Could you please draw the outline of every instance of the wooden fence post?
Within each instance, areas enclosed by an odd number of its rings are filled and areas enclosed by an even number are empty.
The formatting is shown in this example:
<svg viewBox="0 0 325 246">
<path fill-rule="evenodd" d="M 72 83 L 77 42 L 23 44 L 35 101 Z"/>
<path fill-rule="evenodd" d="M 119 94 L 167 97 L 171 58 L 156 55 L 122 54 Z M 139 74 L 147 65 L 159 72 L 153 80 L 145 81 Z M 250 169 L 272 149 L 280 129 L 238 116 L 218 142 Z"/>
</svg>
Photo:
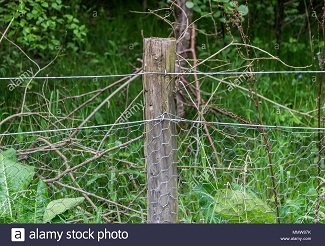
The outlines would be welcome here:
<svg viewBox="0 0 325 246">
<path fill-rule="evenodd" d="M 168 119 L 146 122 L 145 154 L 147 171 L 147 189 L 148 223 L 173 223 L 177 222 L 178 207 L 177 188 L 177 159 L 176 155 L 177 151 L 175 124 Z M 149 75 L 145 73 L 143 77 L 145 108 L 145 119 L 150 120 L 158 117 L 165 113 L 169 113 L 175 115 L 175 104 L 174 99 L 175 75 L 170 75 L 153 73 Z M 175 39 L 153 38 L 146 38 L 144 41 L 144 72 L 155 72 L 168 73 L 175 72 L 176 44 Z"/>
</svg>

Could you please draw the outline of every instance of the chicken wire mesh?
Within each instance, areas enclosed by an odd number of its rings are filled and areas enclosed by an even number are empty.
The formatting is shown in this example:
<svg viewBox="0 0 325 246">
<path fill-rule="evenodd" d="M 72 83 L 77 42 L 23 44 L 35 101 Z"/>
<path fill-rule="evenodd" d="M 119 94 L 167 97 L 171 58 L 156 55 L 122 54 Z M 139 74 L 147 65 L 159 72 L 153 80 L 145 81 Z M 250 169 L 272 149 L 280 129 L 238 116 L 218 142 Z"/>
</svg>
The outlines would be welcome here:
<svg viewBox="0 0 325 246">
<path fill-rule="evenodd" d="M 227 123 L 180 120 L 171 120 L 176 128 L 177 148 L 177 167 L 178 221 L 184 223 L 298 223 L 325 222 L 325 211 L 323 183 L 324 171 L 324 156 L 320 155 L 324 149 L 324 129 L 277 127 L 265 127 Z M 151 121 L 140 121 L 111 125 L 59 130 L 24 133 L 8 133 L 0 135 L 0 195 L 0 219 L 2 223 L 38 223 L 42 222 L 61 223 L 145 223 L 147 219 L 147 176 L 144 152 L 145 126 Z M 171 139 L 165 139 L 161 146 L 170 144 Z M 164 204 L 158 204 L 164 211 Z M 162 197 L 171 194 L 159 194 Z M 159 118 L 157 125 L 163 120 Z"/>
</svg>

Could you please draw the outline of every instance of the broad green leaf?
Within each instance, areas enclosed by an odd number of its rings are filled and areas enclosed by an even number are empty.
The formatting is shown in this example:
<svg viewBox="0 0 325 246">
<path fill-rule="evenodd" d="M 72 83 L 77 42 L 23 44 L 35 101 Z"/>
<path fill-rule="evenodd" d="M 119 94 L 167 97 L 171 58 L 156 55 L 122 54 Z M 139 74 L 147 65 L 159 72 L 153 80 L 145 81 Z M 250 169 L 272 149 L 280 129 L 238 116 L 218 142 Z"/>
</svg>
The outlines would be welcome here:
<svg viewBox="0 0 325 246">
<path fill-rule="evenodd" d="M 186 7 L 190 9 L 194 7 L 194 3 L 190 1 L 187 1 L 185 5 L 186 5 Z"/>
<path fill-rule="evenodd" d="M 38 223 L 42 222 L 42 218 L 44 214 L 46 207 L 46 206 L 49 202 L 48 188 L 46 183 L 40 179 L 37 186 L 35 201 L 34 208 L 34 216 L 33 221 L 34 223 Z"/>
<path fill-rule="evenodd" d="M 59 199 L 52 201 L 47 205 L 43 218 L 43 222 L 45 223 L 49 222 L 56 216 L 63 213 L 68 210 L 78 205 L 84 201 L 84 197 L 79 197 L 77 198 L 67 198 Z"/>
<path fill-rule="evenodd" d="M 232 223 L 276 223 L 276 217 L 275 213 L 265 202 L 258 198 L 255 194 L 237 190 L 226 189 L 222 189 L 217 191 L 215 198 L 216 202 L 215 207 L 215 211 L 218 215 Z"/>
<path fill-rule="evenodd" d="M 242 17 L 243 16 L 244 16 L 248 14 L 249 10 L 247 6 L 245 5 L 241 5 L 238 7 L 238 11 Z"/>
<path fill-rule="evenodd" d="M 34 167 L 20 164 L 17 161 L 16 153 L 14 149 L 10 149 L 0 153 L 0 216 L 13 218 L 13 211 L 15 200 L 19 197 L 19 193 L 27 188 L 31 181 L 35 173 Z"/>
<path fill-rule="evenodd" d="M 15 149 L 11 149 L 13 148 L 9 149 L 5 151 L 2 152 L 3 156 L 8 160 L 10 160 L 14 162 L 17 162 L 17 158 Z"/>
<path fill-rule="evenodd" d="M 212 15 L 216 18 L 219 18 L 221 16 L 221 12 L 219 11 L 216 12 Z"/>
</svg>

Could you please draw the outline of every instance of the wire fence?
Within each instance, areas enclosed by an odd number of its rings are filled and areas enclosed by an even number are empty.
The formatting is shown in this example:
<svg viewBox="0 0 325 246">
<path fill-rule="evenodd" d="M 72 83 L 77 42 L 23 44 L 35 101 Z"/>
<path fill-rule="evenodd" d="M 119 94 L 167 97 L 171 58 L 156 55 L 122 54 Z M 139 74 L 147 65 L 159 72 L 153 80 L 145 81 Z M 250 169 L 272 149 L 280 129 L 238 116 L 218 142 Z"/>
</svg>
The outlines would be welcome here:
<svg viewBox="0 0 325 246">
<path fill-rule="evenodd" d="M 174 31 L 177 39 L 167 39 L 160 43 L 154 38 L 145 40 L 142 67 L 130 73 L 93 75 L 47 75 L 46 70 L 58 57 L 60 53 L 49 63 L 43 67 L 33 60 L 17 45 L 5 36 L 14 19 L 10 22 L 0 40 L 4 38 L 17 48 L 29 60 L 30 68 L 25 70 L 20 66 L 21 74 L 0 77 L 0 87 L 8 92 L 9 103 L 0 103 L 2 108 L 8 108 L 8 112 L 0 113 L 0 142 L 0 223 L 143 223 L 147 222 L 216 223 L 325 223 L 325 165 L 324 156 L 325 128 L 313 127 L 262 125 L 252 123 L 246 118 L 264 120 L 260 100 L 273 106 L 264 112 L 271 115 L 273 109 L 286 110 L 282 122 L 293 115 L 300 124 L 323 126 L 322 85 L 318 90 L 318 95 L 314 94 L 316 82 L 322 83 L 324 59 L 320 52 L 314 55 L 313 65 L 299 67 L 290 65 L 263 49 L 251 45 L 242 29 L 242 16 L 234 12 L 234 16 L 224 23 L 233 40 L 215 53 L 204 51 L 205 59 L 197 59 L 195 37 L 196 28 L 189 15 L 183 18 L 187 23 L 175 23 L 186 28 Z M 286 86 L 280 85 L 282 81 L 265 80 L 268 86 L 278 85 L 271 93 L 281 87 L 285 97 L 292 97 L 291 91 L 287 93 L 284 89 L 293 87 L 294 92 L 314 90 L 292 100 L 276 101 L 282 95 L 263 96 L 268 92 L 268 88 L 261 91 L 254 75 L 296 75 L 297 80 L 307 75 L 314 75 L 310 81 L 287 81 Z M 252 71 L 259 60 L 274 60 L 285 70 L 273 71 Z M 101 88 L 84 83 L 83 89 L 76 81 L 86 82 L 116 78 L 120 79 Z M 246 116 L 242 116 L 215 105 L 243 104 Z M 143 75 L 143 90 L 133 99 L 131 82 Z M 195 118 L 183 119 L 171 114 L 185 115 L 185 106 L 194 108 Z M 227 22 L 237 28 L 244 43 L 237 43 Z M 115 124 L 98 125 L 94 122 L 111 122 L 112 118 L 117 119 Z M 235 47 L 234 54 L 220 54 L 230 47 Z M 238 92 L 233 99 L 234 88 L 238 88 L 243 95 L 240 101 Z M 135 103 L 142 94 L 147 105 Z M 250 48 L 263 56 L 248 56 Z M 189 43 L 191 48 L 181 43 L 182 39 Z M 305 122 L 297 117 L 309 117 Z M 204 121 L 205 117 L 219 121 Z M 167 15 L 160 18 L 168 23 Z M 47 80 L 58 82 L 48 85 Z M 229 118 L 240 124 L 224 120 Z M 155 83 L 156 89 L 147 85 Z M 117 104 L 115 109 L 110 108 L 113 103 Z M 179 47 L 176 54 L 176 43 L 180 43 Z M 110 58 L 116 57 L 107 52 Z M 111 100 L 119 94 L 120 98 Z M 100 113 L 106 114 L 104 120 Z M 276 117 L 270 117 L 268 123 Z"/>
<path fill-rule="evenodd" d="M 101 110 L 107 111 L 113 96 L 129 88 L 130 83 L 141 75 L 160 75 L 151 77 L 149 82 L 168 84 L 177 78 L 179 92 L 184 89 L 183 95 L 203 118 L 204 109 L 217 102 L 211 100 L 216 97 L 217 89 L 229 92 L 236 86 L 252 98 L 255 104 L 261 99 L 289 112 L 311 117 L 310 113 L 318 111 L 318 118 L 323 107 L 319 99 L 318 110 L 302 112 L 276 102 L 258 93 L 238 79 L 244 75 L 248 79 L 251 75 L 280 74 L 286 75 L 323 74 L 324 70 L 301 70 L 309 67 L 292 67 L 271 56 L 286 66 L 297 70 L 267 71 L 246 71 L 231 70 L 223 71 L 200 71 L 195 68 L 210 59 L 213 55 L 190 68 L 181 68 L 179 73 L 152 68 L 137 69 L 134 73 L 91 75 L 37 76 L 41 69 L 34 73 L 32 68 L 17 77 L 0 77 L 1 82 L 8 82 L 9 92 L 20 86 L 24 91 L 20 113 L 10 115 L 0 122 L 0 126 L 6 125 L 6 132 L 0 133 L 0 223 L 142 223 L 153 221 L 160 223 L 173 221 L 165 218 L 167 213 L 182 223 L 325 223 L 324 135 L 325 128 L 309 127 L 296 127 L 252 124 L 240 116 L 217 107 L 215 111 L 243 123 L 221 122 L 214 122 L 179 118 L 166 112 L 155 119 L 132 121 L 123 114 L 146 111 L 166 91 L 167 86 L 151 95 L 153 103 L 148 105 L 137 104 L 133 107 L 142 92 L 127 105 L 114 124 L 88 126 Z M 71 95 L 66 87 L 61 95 L 58 91 L 47 90 L 45 81 L 40 91 L 27 92 L 32 80 L 91 79 L 101 79 L 122 77 L 103 88 L 82 92 L 78 89 L 78 95 Z M 198 74 L 202 78 L 206 77 L 224 85 L 211 88 L 211 92 L 200 90 Z M 29 124 L 34 131 L 19 131 L 20 124 Z M 26 96 L 36 96 L 36 103 L 27 106 Z M 159 100 L 161 104 L 176 99 L 168 96 Z M 188 75 L 194 75 L 194 83 L 183 79 Z M 116 85 L 117 89 L 102 98 L 103 94 Z M 21 123 L 9 123 L 14 117 L 21 118 Z M 157 56 L 150 53 L 147 58 L 157 60 Z M 200 92 L 209 100 L 201 102 Z M 170 86 L 170 96 L 174 93 L 174 86 Z M 321 125 L 319 118 L 313 121 Z M 40 118 L 28 119 L 34 115 Z M 159 68 L 163 67 L 161 58 Z M 217 76 L 224 76 L 221 81 Z M 88 107 L 95 101 L 95 106 Z"/>
<path fill-rule="evenodd" d="M 172 150 L 177 153 L 178 188 L 178 222 L 186 223 L 312 223 L 316 217 L 320 223 L 325 223 L 325 212 L 324 195 L 319 178 L 324 176 L 324 155 L 319 159 L 319 146 L 324 150 L 324 128 L 285 127 L 198 121 L 164 117 L 153 120 L 130 122 L 99 126 L 20 133 L 0 133 L 0 180 L 1 188 L 0 219 L 2 223 L 41 223 L 45 222 L 60 223 L 87 223 L 91 222 L 104 223 L 144 223 L 147 219 L 147 191 L 147 178 L 144 148 L 145 125 L 153 122 L 157 124 L 167 121 L 176 126 L 177 149 Z M 161 193 L 158 199 L 163 213 L 165 201 L 171 198 L 170 194 Z M 165 139 L 161 146 L 170 144 L 171 139 Z M 162 169 L 156 175 L 163 175 L 167 171 Z M 318 138 L 319 132 L 323 136 L 320 144 Z M 167 157 L 162 154 L 161 159 Z"/>
<path fill-rule="evenodd" d="M 54 79 L 91 79 L 106 78 L 127 77 L 141 75 L 151 74 L 166 75 L 173 75 L 177 76 L 188 75 L 253 75 L 282 74 L 286 75 L 287 74 L 321 74 L 325 73 L 325 70 L 291 70 L 269 71 L 206 71 L 208 72 L 197 71 L 195 68 L 195 71 L 179 72 L 145 72 L 143 71 L 134 73 L 122 74 L 115 74 L 93 75 L 75 75 L 53 76 L 31 76 L 9 77 L 0 77 L 0 80 L 7 81 L 21 80 L 22 79 L 30 80 L 35 79 L 33 80 Z"/>
</svg>

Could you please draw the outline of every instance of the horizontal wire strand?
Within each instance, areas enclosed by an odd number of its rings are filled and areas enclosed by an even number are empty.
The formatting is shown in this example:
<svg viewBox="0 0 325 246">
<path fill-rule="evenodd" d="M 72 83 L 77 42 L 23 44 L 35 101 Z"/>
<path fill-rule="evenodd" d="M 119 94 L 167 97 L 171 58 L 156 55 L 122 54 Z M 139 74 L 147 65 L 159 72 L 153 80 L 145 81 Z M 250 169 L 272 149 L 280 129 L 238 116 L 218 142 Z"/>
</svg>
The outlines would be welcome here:
<svg viewBox="0 0 325 246">
<path fill-rule="evenodd" d="M 125 77 L 143 75 L 149 74 L 170 75 L 244 75 L 257 74 L 255 75 L 262 74 L 320 74 L 325 73 L 325 70 L 301 71 L 292 70 L 292 71 L 255 71 L 248 72 L 250 71 L 244 72 L 198 72 L 178 72 L 180 73 L 173 72 L 144 72 L 125 74 L 119 74 L 97 75 L 77 75 L 51 76 L 29 77 L 24 76 L 16 77 L 0 77 L 0 80 L 29 80 L 33 79 L 37 80 L 44 79 L 77 79 L 104 78 Z"/>
<path fill-rule="evenodd" d="M 247 128 L 262 128 L 278 130 L 299 130 L 318 131 L 320 130 L 325 132 L 325 128 L 309 127 L 294 126 L 270 125 L 246 124 L 239 123 L 219 122 L 200 121 L 181 118 L 169 118 L 165 117 L 166 114 L 171 115 L 166 113 L 154 119 L 148 120 L 135 121 L 127 122 L 114 123 L 110 124 L 98 125 L 80 127 L 76 127 L 44 130 L 25 132 L 5 133 L 1 133 L 0 136 L 5 136 L 24 135 L 57 132 L 93 129 L 103 128 L 115 126 L 134 125 L 139 124 L 139 125 L 152 122 L 160 122 L 164 120 L 170 121 L 176 123 L 182 122 L 196 124 L 205 124 L 234 127 Z"/>
</svg>

